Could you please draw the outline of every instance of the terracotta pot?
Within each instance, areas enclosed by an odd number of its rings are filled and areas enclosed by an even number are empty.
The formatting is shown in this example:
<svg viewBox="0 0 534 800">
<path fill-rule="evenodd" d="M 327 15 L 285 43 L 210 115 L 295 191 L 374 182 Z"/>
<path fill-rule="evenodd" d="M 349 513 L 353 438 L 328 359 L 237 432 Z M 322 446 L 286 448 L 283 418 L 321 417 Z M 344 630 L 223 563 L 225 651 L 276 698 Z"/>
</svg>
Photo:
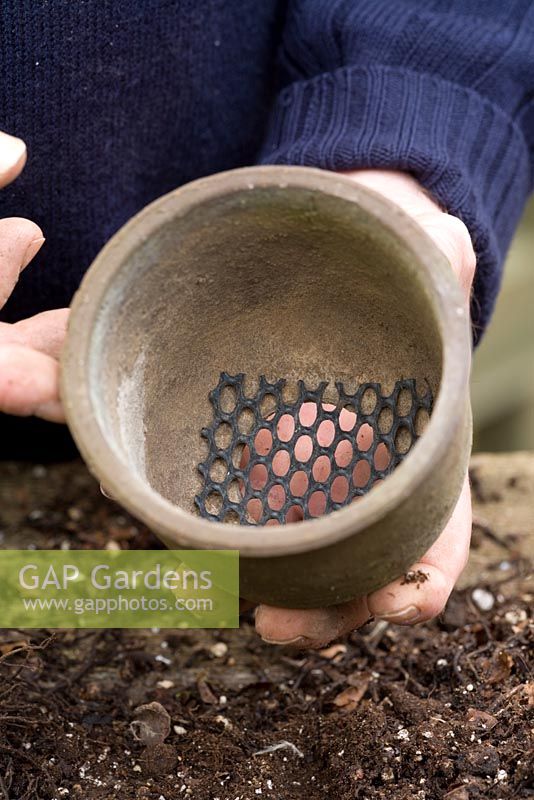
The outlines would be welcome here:
<svg viewBox="0 0 534 800">
<path fill-rule="evenodd" d="M 417 225 L 388 200 L 334 173 L 298 167 L 261 167 L 231 171 L 191 183 L 155 201 L 126 224 L 102 250 L 87 273 L 75 297 L 62 362 L 62 395 L 70 429 L 91 471 L 126 509 L 145 522 L 171 548 L 232 548 L 241 552 L 241 592 L 247 599 L 291 607 L 313 607 L 341 602 L 378 588 L 401 574 L 429 548 L 444 526 L 459 495 L 470 452 L 471 421 L 468 391 L 470 337 L 469 320 L 455 277 L 443 254 Z M 313 388 L 322 380 L 350 385 L 373 380 L 387 387 L 402 377 L 430 384 L 435 400 L 430 423 L 401 466 L 357 502 L 317 519 L 275 527 L 215 523 L 200 517 L 193 502 L 202 482 L 197 467 L 207 453 L 200 432 L 213 418 L 208 396 L 223 372 L 303 381 Z"/>
</svg>

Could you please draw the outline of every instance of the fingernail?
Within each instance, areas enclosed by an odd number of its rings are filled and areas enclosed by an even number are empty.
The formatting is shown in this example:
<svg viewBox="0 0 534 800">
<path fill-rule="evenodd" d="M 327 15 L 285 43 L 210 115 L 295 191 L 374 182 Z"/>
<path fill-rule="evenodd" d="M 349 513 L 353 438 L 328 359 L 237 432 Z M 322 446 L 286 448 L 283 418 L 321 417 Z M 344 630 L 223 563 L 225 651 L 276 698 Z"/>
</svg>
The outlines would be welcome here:
<svg viewBox="0 0 534 800">
<path fill-rule="evenodd" d="M 262 641 L 272 645 L 287 646 L 287 645 L 307 647 L 312 640 L 305 636 L 299 635 L 298 636 L 286 639 L 274 639 L 261 636 Z"/>
<path fill-rule="evenodd" d="M 413 623 L 420 615 L 420 609 L 414 605 L 409 605 L 409 606 L 396 610 L 389 611 L 382 613 L 378 612 L 375 616 L 380 619 L 397 624 Z"/>
<path fill-rule="evenodd" d="M 113 500 L 115 499 L 101 483 L 100 486 L 100 490 L 102 495 L 107 498 Z"/>
<path fill-rule="evenodd" d="M 26 145 L 20 138 L 5 134 L 0 135 L 0 173 L 5 173 L 12 169 L 20 160 L 24 155 L 26 151 Z"/>
<path fill-rule="evenodd" d="M 22 269 L 24 269 L 31 261 L 42 246 L 45 240 L 44 236 L 31 241 L 25 253 L 22 264 Z"/>
</svg>

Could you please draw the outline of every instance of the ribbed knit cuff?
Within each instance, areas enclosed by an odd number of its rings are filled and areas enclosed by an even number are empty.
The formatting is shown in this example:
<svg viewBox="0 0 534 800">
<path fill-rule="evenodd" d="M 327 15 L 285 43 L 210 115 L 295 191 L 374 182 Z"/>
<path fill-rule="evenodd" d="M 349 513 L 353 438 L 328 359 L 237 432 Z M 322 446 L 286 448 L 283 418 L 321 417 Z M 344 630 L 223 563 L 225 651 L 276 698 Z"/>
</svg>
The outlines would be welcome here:
<svg viewBox="0 0 534 800">
<path fill-rule="evenodd" d="M 474 91 L 431 75 L 380 66 L 347 67 L 290 85 L 281 92 L 274 107 L 266 140 L 260 158 L 261 164 L 277 163 L 316 166 L 333 170 L 365 168 L 396 169 L 412 173 L 446 210 L 462 219 L 469 229 L 477 255 L 477 272 L 471 313 L 476 344 L 489 320 L 499 288 L 503 259 L 523 209 L 530 185 L 530 166 L 528 148 L 521 131 L 502 110 Z"/>
</svg>

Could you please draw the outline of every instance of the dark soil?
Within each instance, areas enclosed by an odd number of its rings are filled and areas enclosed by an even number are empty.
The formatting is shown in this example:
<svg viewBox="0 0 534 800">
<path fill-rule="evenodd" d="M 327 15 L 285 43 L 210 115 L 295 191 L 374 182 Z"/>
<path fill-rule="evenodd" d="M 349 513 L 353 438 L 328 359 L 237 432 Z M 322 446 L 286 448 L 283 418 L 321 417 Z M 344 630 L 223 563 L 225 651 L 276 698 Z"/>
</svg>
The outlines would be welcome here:
<svg viewBox="0 0 534 800">
<path fill-rule="evenodd" d="M 179 798 L 222 800 L 353 798 L 413 800 L 534 797 L 532 735 L 534 708 L 532 603 L 534 595 L 529 559 L 534 533 L 533 499 L 534 457 L 479 460 L 475 468 L 477 504 L 472 568 L 439 620 L 414 628 L 397 628 L 376 622 L 318 653 L 298 653 L 266 645 L 257 638 L 249 616 L 238 631 L 1 631 L 0 639 L 0 800 L 53 798 L 173 800 Z M 128 547 L 147 548 L 159 546 L 149 532 L 101 495 L 81 465 L 38 468 L 11 464 L 0 466 L 0 524 L 4 547 Z M 148 748 L 138 739 L 143 712 L 161 733 Z M 156 701 L 147 712 L 135 708 Z"/>
</svg>

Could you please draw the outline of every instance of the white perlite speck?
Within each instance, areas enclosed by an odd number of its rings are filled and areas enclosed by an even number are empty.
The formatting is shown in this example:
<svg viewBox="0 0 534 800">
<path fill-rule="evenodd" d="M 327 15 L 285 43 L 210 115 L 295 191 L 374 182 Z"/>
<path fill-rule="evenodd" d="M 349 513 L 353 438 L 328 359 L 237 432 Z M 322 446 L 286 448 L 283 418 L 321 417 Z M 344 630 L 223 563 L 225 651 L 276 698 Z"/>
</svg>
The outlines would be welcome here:
<svg viewBox="0 0 534 800">
<path fill-rule="evenodd" d="M 493 594 L 487 590 L 482 588 L 477 588 L 472 591 L 471 596 L 474 602 L 479 609 L 483 611 L 489 611 L 494 607 L 495 603 L 495 598 Z"/>
</svg>

